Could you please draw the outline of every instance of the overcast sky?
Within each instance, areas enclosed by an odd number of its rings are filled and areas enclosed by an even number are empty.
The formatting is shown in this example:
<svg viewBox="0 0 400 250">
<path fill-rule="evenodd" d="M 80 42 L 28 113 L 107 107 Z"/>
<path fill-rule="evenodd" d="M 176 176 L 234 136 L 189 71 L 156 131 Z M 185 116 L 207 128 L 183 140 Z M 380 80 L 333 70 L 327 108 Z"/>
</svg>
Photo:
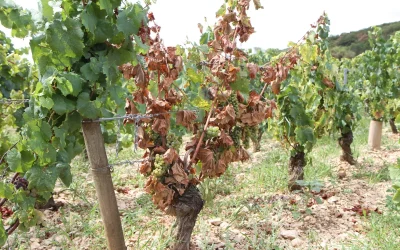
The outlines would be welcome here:
<svg viewBox="0 0 400 250">
<path fill-rule="evenodd" d="M 247 42 L 238 46 L 246 48 L 258 47 L 265 48 L 286 48 L 289 41 L 298 41 L 303 35 L 325 10 L 331 21 L 331 34 L 336 35 L 345 32 L 353 31 L 388 22 L 400 21 L 400 0 L 369 0 L 365 1 L 345 0 L 328 1 L 324 0 L 260 0 L 265 9 L 255 10 L 252 4 L 249 13 L 253 25 L 256 31 Z M 161 26 L 161 34 L 167 47 L 185 43 L 187 37 L 192 41 L 198 41 L 200 34 L 197 24 L 201 23 L 206 26 L 204 19 L 206 16 L 209 26 L 216 22 L 215 13 L 224 2 L 223 0 L 157 0 L 157 3 L 150 7 L 155 16 L 157 24 Z M 35 0 L 13 0 L 26 8 L 37 9 Z M 27 45 L 29 41 L 16 41 L 16 46 Z"/>
</svg>

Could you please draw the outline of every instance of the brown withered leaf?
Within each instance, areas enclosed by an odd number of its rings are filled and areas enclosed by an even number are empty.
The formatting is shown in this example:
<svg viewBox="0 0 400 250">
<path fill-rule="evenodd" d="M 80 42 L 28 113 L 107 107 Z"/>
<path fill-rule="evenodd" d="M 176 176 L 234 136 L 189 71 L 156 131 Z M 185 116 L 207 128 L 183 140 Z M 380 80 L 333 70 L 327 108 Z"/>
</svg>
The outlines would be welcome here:
<svg viewBox="0 0 400 250">
<path fill-rule="evenodd" d="M 226 150 L 221 154 L 220 159 L 221 160 L 222 160 L 227 163 L 230 163 L 235 161 L 235 153 L 230 150 Z"/>
<path fill-rule="evenodd" d="M 276 73 L 275 69 L 271 66 L 266 66 L 268 67 L 263 68 L 262 75 L 262 81 L 270 84 L 270 83 L 276 79 Z"/>
<path fill-rule="evenodd" d="M 236 114 L 232 104 L 228 104 L 220 113 L 216 115 L 214 122 L 214 123 L 223 125 L 232 122 L 234 122 L 236 118 Z"/>
<path fill-rule="evenodd" d="M 265 118 L 265 112 L 255 111 L 251 112 L 249 112 L 242 114 L 240 118 L 242 122 L 243 123 L 249 126 L 254 126 L 261 123 Z"/>
<path fill-rule="evenodd" d="M 154 146 L 154 144 L 150 139 L 149 137 L 145 132 L 144 130 L 140 125 L 137 130 L 137 142 L 139 147 L 143 149 L 148 149 L 146 148 Z"/>
<path fill-rule="evenodd" d="M 324 86 L 325 85 L 329 88 L 334 88 L 334 83 L 329 79 L 325 77 L 323 79 Z"/>
<path fill-rule="evenodd" d="M 193 124 L 197 117 L 195 113 L 195 112 L 187 110 L 181 110 L 177 112 L 176 117 L 176 123 L 179 125 L 181 125 L 191 130 L 193 128 Z"/>
<path fill-rule="evenodd" d="M 170 205 L 173 199 L 174 195 L 175 192 L 171 189 L 161 183 L 157 181 L 157 182 L 154 188 L 154 193 L 152 197 L 153 202 L 159 209 L 164 210 Z"/>
<path fill-rule="evenodd" d="M 238 152 L 239 158 L 239 160 L 243 162 L 244 161 L 248 161 L 246 160 L 250 159 L 250 156 L 246 149 L 245 149 L 242 147 L 241 146 Z"/>
<path fill-rule="evenodd" d="M 171 104 L 168 102 L 163 100 L 157 99 L 151 103 L 151 104 L 148 109 L 149 109 L 150 113 L 163 113 L 168 112 L 171 108 Z"/>
<path fill-rule="evenodd" d="M 271 86 L 272 92 L 276 95 L 280 93 L 280 83 L 276 82 L 278 81 L 273 81 Z"/>
<path fill-rule="evenodd" d="M 142 64 L 137 64 L 133 70 L 137 72 L 135 76 L 135 82 L 138 87 L 142 89 L 146 88 L 147 84 L 147 78 L 145 73 L 141 65 Z"/>
<path fill-rule="evenodd" d="M 170 72 L 170 77 L 173 79 L 171 80 L 176 80 L 178 77 L 179 73 L 177 69 L 172 69 Z"/>
<path fill-rule="evenodd" d="M 264 8 L 261 4 L 260 0 L 253 0 L 253 2 L 257 11 L 259 9 L 264 9 Z"/>
<path fill-rule="evenodd" d="M 178 161 L 176 160 L 180 157 L 179 156 L 178 154 L 174 148 L 170 148 L 164 153 L 163 158 L 164 162 L 168 164 L 172 164 L 173 162 Z"/>
<path fill-rule="evenodd" d="M 252 90 L 253 91 L 250 91 L 249 95 L 248 104 L 249 106 L 253 106 L 257 105 L 260 101 L 261 97 L 259 94 Z"/>
<path fill-rule="evenodd" d="M 166 101 L 170 103 L 171 105 L 175 105 L 175 104 L 180 102 L 182 99 L 182 95 L 179 95 L 177 91 L 174 89 L 169 89 L 168 94 L 166 96 Z"/>
<path fill-rule="evenodd" d="M 223 16 L 223 21 L 228 23 L 232 22 L 236 22 L 237 20 L 236 14 L 235 12 L 231 12 L 226 14 Z"/>
<path fill-rule="evenodd" d="M 198 23 L 198 27 L 200 31 L 201 34 L 203 34 L 203 25 L 200 23 Z"/>
<path fill-rule="evenodd" d="M 201 171 L 203 176 L 213 176 L 214 170 L 216 166 L 216 162 L 214 158 L 214 152 L 211 150 L 203 148 L 200 148 L 196 157 L 202 162 L 202 169 Z"/>
<path fill-rule="evenodd" d="M 254 79 L 256 77 L 258 70 L 259 70 L 258 65 L 257 65 L 253 63 L 247 63 L 247 68 L 250 74 L 251 75 L 249 75 L 251 79 Z"/>
<path fill-rule="evenodd" d="M 144 162 L 141 165 L 139 170 L 141 174 L 145 175 L 150 173 L 151 171 L 151 163 L 148 161 Z"/>
<path fill-rule="evenodd" d="M 131 78 L 136 76 L 138 68 L 129 63 L 127 63 L 118 67 L 118 69 L 122 72 L 125 79 L 131 79 Z"/>
<path fill-rule="evenodd" d="M 165 119 L 155 118 L 152 125 L 152 129 L 156 132 L 162 135 L 162 136 L 166 136 L 169 128 L 169 119 L 167 120 Z"/>
<path fill-rule="evenodd" d="M 178 72 L 182 71 L 183 67 L 183 60 L 181 56 L 176 56 L 174 63 L 174 67 Z"/>
<path fill-rule="evenodd" d="M 237 74 L 240 70 L 240 68 L 238 67 L 233 66 L 235 65 L 230 64 L 228 70 L 228 76 L 227 78 L 228 82 L 232 82 L 236 81 L 237 75 Z"/>
<path fill-rule="evenodd" d="M 133 102 L 132 102 L 127 98 L 126 97 L 126 101 L 125 108 L 126 114 L 138 114 L 139 112 Z"/>
<path fill-rule="evenodd" d="M 143 104 L 145 103 L 145 99 L 147 96 L 147 90 L 142 90 L 144 91 L 139 90 L 135 91 L 132 95 L 133 96 L 133 100 L 138 103 Z"/>
<path fill-rule="evenodd" d="M 132 102 L 127 98 L 126 97 L 125 110 L 126 114 L 128 115 L 135 114 L 139 113 L 139 112 L 133 102 Z M 123 123 L 124 125 L 128 123 L 132 123 L 135 122 L 131 119 L 124 119 Z"/>
<path fill-rule="evenodd" d="M 169 177 L 165 178 L 165 183 L 168 184 L 180 184 L 184 186 L 185 188 L 189 183 L 189 178 L 187 174 L 186 174 L 182 164 L 175 163 L 171 168 Z M 179 189 L 179 194 L 182 195 L 185 190 L 183 188 L 182 193 Z"/>
<path fill-rule="evenodd" d="M 230 146 L 233 145 L 233 141 L 231 137 L 228 134 L 227 135 L 223 129 L 221 132 L 221 134 L 219 138 L 223 144 L 228 145 L 226 146 Z"/>
<path fill-rule="evenodd" d="M 170 47 L 172 46 L 168 47 L 167 48 L 168 61 L 171 62 L 171 63 L 175 61 L 176 57 L 176 47 Z"/>
<path fill-rule="evenodd" d="M 153 151 L 155 154 L 163 154 L 167 151 L 164 147 L 160 146 L 158 146 L 154 148 Z"/>
<path fill-rule="evenodd" d="M 170 77 L 166 77 L 161 83 L 161 88 L 165 90 L 168 90 L 172 84 L 174 80 L 172 80 L 174 79 Z"/>
</svg>

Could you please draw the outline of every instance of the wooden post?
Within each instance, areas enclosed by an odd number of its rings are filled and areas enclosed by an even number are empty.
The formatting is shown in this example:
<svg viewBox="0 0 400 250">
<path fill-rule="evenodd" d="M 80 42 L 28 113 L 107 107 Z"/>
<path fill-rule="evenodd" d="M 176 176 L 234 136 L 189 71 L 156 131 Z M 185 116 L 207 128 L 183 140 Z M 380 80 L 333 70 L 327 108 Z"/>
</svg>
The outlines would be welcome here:
<svg viewBox="0 0 400 250">
<path fill-rule="evenodd" d="M 99 122 L 84 122 L 82 124 L 83 133 L 88 156 L 90 163 L 97 196 L 99 201 L 101 215 L 104 224 L 108 245 L 108 249 L 113 250 L 124 250 L 126 249 L 122 227 L 112 181 L 110 170 L 108 166 L 108 161 L 105 149 L 104 142 Z"/>
<path fill-rule="evenodd" d="M 371 120 L 370 124 L 368 142 L 369 147 L 374 150 L 379 150 L 381 146 L 382 128 L 382 123 L 381 121 L 377 121 Z"/>
</svg>

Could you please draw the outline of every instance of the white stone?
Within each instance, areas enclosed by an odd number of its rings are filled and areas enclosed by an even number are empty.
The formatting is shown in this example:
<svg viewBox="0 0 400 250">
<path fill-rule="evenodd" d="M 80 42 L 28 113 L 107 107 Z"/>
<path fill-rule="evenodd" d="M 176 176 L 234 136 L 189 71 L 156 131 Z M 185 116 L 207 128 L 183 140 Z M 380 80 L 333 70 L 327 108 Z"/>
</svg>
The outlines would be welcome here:
<svg viewBox="0 0 400 250">
<path fill-rule="evenodd" d="M 280 234 L 281 237 L 285 239 L 288 239 L 292 240 L 298 237 L 298 232 L 295 230 L 289 230 L 281 229 Z"/>
<path fill-rule="evenodd" d="M 303 242 L 300 238 L 296 238 L 291 241 L 291 245 L 294 247 L 300 247 L 303 243 Z"/>
<path fill-rule="evenodd" d="M 209 222 L 210 224 L 216 226 L 220 226 L 222 222 L 223 221 L 219 218 L 214 218 L 216 219 L 210 219 Z"/>
</svg>

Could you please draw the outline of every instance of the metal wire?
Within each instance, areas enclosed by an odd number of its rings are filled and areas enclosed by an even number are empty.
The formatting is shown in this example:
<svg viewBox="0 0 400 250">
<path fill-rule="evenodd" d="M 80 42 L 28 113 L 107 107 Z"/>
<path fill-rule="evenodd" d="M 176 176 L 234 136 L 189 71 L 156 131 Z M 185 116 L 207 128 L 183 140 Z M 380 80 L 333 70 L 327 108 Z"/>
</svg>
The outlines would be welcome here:
<svg viewBox="0 0 400 250">
<path fill-rule="evenodd" d="M 0 104 L 5 104 L 20 103 L 25 103 L 29 102 L 29 99 L 0 99 Z"/>
</svg>

